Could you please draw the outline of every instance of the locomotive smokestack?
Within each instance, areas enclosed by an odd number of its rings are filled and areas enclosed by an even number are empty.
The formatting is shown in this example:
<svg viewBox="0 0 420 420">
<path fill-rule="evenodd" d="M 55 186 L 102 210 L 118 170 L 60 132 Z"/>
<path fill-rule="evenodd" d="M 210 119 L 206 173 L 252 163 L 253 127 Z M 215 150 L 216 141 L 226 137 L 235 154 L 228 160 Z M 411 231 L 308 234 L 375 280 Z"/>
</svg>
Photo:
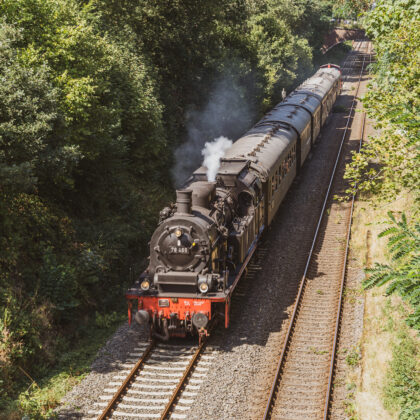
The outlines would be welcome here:
<svg viewBox="0 0 420 420">
<path fill-rule="evenodd" d="M 177 209 L 177 213 L 187 214 L 191 214 L 192 192 L 191 190 L 178 190 L 176 191 L 177 197 L 177 202 L 176 200 Z"/>
<path fill-rule="evenodd" d="M 210 182 L 200 181 L 196 182 L 191 186 L 193 191 L 192 198 L 192 205 L 195 207 L 200 207 L 208 209 L 211 201 L 214 200 L 216 193 L 216 182 Z"/>
</svg>

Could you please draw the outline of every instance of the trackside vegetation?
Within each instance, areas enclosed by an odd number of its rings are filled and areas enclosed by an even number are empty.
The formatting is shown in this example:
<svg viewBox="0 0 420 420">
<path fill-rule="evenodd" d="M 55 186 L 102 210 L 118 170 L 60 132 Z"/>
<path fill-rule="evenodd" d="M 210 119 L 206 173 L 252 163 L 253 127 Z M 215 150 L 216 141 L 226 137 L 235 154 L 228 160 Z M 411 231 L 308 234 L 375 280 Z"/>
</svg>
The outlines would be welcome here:
<svg viewBox="0 0 420 420">
<path fill-rule="evenodd" d="M 0 410 L 5 418 L 21 418 L 25 413 L 34 418 L 48 417 L 64 391 L 84 375 L 96 350 L 121 319 L 123 296 L 130 274 L 144 268 L 148 241 L 157 222 L 158 210 L 172 198 L 174 188 L 170 173 L 175 149 L 186 140 L 186 115 L 206 107 L 213 86 L 221 79 L 227 79 L 241 101 L 251 105 L 255 119 L 280 98 L 282 89 L 290 90 L 313 71 L 325 33 L 329 30 L 333 7 L 332 1 L 290 0 L 155 1 L 143 0 L 5 0 L 0 2 L 0 397 Z M 247 126 L 236 124 L 228 135 L 239 135 Z"/>
<path fill-rule="evenodd" d="M 419 47 L 420 43 L 420 3 L 415 0 L 380 0 L 375 3 L 375 7 L 364 14 L 362 21 L 368 37 L 372 39 L 377 61 L 371 65 L 372 80 L 363 101 L 367 114 L 376 124 L 376 133 L 367 140 L 359 153 L 354 153 L 345 175 L 351 183 L 348 193 L 361 192 L 360 197 L 371 204 L 372 211 L 382 218 L 375 220 L 375 224 L 385 224 L 374 245 L 382 250 L 383 260 L 368 266 L 364 283 L 366 289 L 380 287 L 388 295 L 400 296 L 403 302 L 386 309 L 385 318 L 392 324 L 391 357 L 382 386 L 382 401 L 385 408 L 401 419 L 414 419 L 420 416 L 420 391 L 418 340 L 420 328 L 420 247 L 419 206 L 420 164 L 419 159 L 420 137 L 419 103 L 420 99 L 419 73 L 420 63 Z M 388 218 L 384 221 L 382 207 L 389 208 Z M 407 325 L 398 321 L 402 312 Z M 368 343 L 376 338 L 366 337 Z M 400 203 L 409 203 L 404 206 Z"/>
<path fill-rule="evenodd" d="M 375 263 L 375 267 L 366 269 L 367 278 L 364 284 L 365 288 L 370 288 L 374 286 L 380 287 L 387 284 L 386 292 L 388 295 L 396 292 L 413 307 L 413 313 L 408 316 L 407 321 L 408 325 L 420 331 L 420 295 L 419 291 L 420 275 L 420 223 L 411 226 L 406 217 L 405 213 L 402 213 L 401 220 L 397 221 L 391 211 L 388 214 L 392 225 L 380 233 L 378 237 L 388 237 L 388 241 L 387 246 L 390 257 L 390 264 L 385 264 Z"/>
<path fill-rule="evenodd" d="M 367 33 L 373 41 L 376 54 L 376 61 L 371 68 L 374 76 L 363 102 L 368 115 L 376 122 L 377 134 L 370 137 L 359 152 L 353 154 L 352 162 L 347 166 L 345 176 L 352 182 L 348 193 L 359 191 L 368 193 L 377 201 L 391 202 L 401 195 L 410 195 L 414 197 L 414 208 L 409 210 L 413 215 L 409 220 L 403 212 L 399 221 L 391 211 L 387 215 L 392 226 L 380 233 L 379 237 L 387 236 L 390 264 L 377 264 L 368 271 L 368 280 L 364 283 L 366 287 L 380 286 L 389 282 L 388 294 L 397 292 L 411 304 L 414 312 L 407 320 L 412 328 L 420 329 L 420 284 L 419 267 L 420 259 L 419 214 L 418 210 L 420 177 L 420 121 L 419 117 L 420 105 L 419 67 L 420 23 L 419 15 L 420 5 L 416 0 L 406 0 L 394 1 L 384 0 L 377 3 L 375 9 L 366 14 L 364 21 Z"/>
</svg>

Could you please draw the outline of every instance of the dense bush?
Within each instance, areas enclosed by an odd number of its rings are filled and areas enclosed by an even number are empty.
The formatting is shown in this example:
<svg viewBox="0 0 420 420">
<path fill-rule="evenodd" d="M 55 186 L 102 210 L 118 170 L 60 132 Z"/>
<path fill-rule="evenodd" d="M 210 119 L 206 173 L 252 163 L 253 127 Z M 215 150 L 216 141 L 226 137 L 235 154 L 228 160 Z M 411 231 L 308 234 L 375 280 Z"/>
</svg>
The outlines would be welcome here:
<svg viewBox="0 0 420 420">
<path fill-rule="evenodd" d="M 345 175 L 350 181 L 351 186 L 347 192 L 351 195 L 359 191 L 374 204 L 384 200 L 392 207 L 394 200 L 412 195 L 413 208 L 407 208 L 408 218 L 403 212 L 400 218 L 389 212 L 389 227 L 378 236 L 388 238 L 385 263 L 376 263 L 369 269 L 363 285 L 367 288 L 386 285 L 386 294 L 397 293 L 403 298 L 408 325 L 418 331 L 420 327 L 420 231 L 418 215 L 419 183 L 420 179 L 419 160 L 419 68 L 420 22 L 419 17 L 420 3 L 416 0 L 380 0 L 363 18 L 363 25 L 369 38 L 373 41 L 376 62 L 371 65 L 372 78 L 363 101 L 368 116 L 375 122 L 377 131 L 364 144 L 359 153 L 354 153 Z M 408 331 L 399 327 L 397 331 L 398 343 L 394 345 L 392 358 L 383 387 L 383 399 L 387 409 L 398 410 L 400 419 L 419 418 L 418 398 L 419 382 L 415 370 L 418 364 L 415 342 Z"/>
<path fill-rule="evenodd" d="M 356 19 L 359 15 L 368 10 L 372 3 L 372 0 L 338 0 L 333 4 L 333 8 L 332 12 L 334 17 L 347 20 L 350 19 Z"/>
<path fill-rule="evenodd" d="M 174 151 L 187 137 L 188 118 L 206 108 L 216 86 L 229 86 L 236 92 L 235 101 L 248 104 L 253 112 L 252 117 L 231 123 L 226 113 L 210 129 L 202 131 L 203 139 L 219 134 L 237 135 L 279 97 L 283 88 L 289 90 L 313 70 L 312 59 L 318 52 L 324 33 L 329 29 L 328 16 L 331 12 L 331 1 L 317 2 L 309 0 L 224 1 L 70 0 L 5 0 L 0 3 L 0 239 L 0 393 L 6 397 L 12 393 L 15 373 L 22 368 L 37 374 L 34 362 L 39 366 L 54 362 L 58 344 L 73 337 L 80 323 L 112 309 L 122 298 L 129 267 L 142 268 L 147 249 L 147 242 L 156 222 L 157 210 L 173 192 L 170 174 Z"/>
<path fill-rule="evenodd" d="M 74 1 L 7 1 L 0 5 L 4 19 L 0 26 L 0 215 L 2 223 L 1 245 L 0 312 L 0 333 L 2 373 L 15 369 L 18 364 L 24 366 L 40 356 L 53 362 L 52 353 L 45 344 L 48 333 L 39 323 L 53 329 L 66 324 L 77 324 L 77 320 L 98 308 L 106 306 L 121 292 L 120 279 L 127 274 L 127 266 L 140 255 L 149 234 L 156 209 L 163 194 L 155 192 L 165 188 L 165 172 L 153 162 L 159 158 L 164 163 L 168 158 L 161 114 L 163 109 L 154 92 L 154 86 L 140 53 L 135 53 L 100 32 L 88 10 L 80 10 Z"/>
</svg>

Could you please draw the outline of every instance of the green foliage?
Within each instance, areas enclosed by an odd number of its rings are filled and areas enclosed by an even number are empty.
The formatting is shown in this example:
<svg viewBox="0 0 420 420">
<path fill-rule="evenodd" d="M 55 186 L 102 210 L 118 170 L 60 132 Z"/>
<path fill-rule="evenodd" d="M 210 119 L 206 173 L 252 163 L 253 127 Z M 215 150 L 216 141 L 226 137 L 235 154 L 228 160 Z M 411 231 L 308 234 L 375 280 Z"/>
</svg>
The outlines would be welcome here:
<svg viewBox="0 0 420 420">
<path fill-rule="evenodd" d="M 239 96 L 259 114 L 268 106 L 279 99 L 282 87 L 288 90 L 312 70 L 312 50 L 317 50 L 321 45 L 323 37 L 329 28 L 326 4 L 305 0 L 269 0 L 257 2 L 245 1 L 176 1 L 168 0 L 156 2 L 127 0 L 123 2 L 106 2 L 95 0 L 90 3 L 107 27 L 116 32 L 117 37 L 130 35 L 136 37 L 147 59 L 151 62 L 159 80 L 160 97 L 165 106 L 165 121 L 172 144 L 178 145 L 185 136 L 185 118 L 187 111 L 200 109 L 206 105 L 212 88 L 217 81 L 228 79 L 231 86 L 239 91 Z M 236 132 L 223 134 L 239 135 L 247 126 L 236 127 Z"/>
<path fill-rule="evenodd" d="M 420 183 L 419 158 L 419 106 L 420 90 L 419 81 L 420 56 L 419 52 L 420 38 L 419 2 L 415 0 L 384 0 L 377 2 L 377 7 L 365 16 L 364 21 L 367 35 L 373 39 L 377 60 L 372 66 L 375 75 L 363 102 L 369 116 L 376 121 L 379 133 L 371 138 L 364 144 L 360 153 L 354 153 L 351 164 L 346 168 L 346 178 L 350 179 L 351 187 L 347 193 L 352 193 L 357 190 L 379 193 L 385 198 L 392 198 L 405 189 L 416 192 Z"/>
<path fill-rule="evenodd" d="M 8 400 L 4 394 L 1 400 L 1 408 L 6 418 L 21 418 L 25 413 L 32 419 L 53 419 L 55 415 L 53 411 L 66 393 L 89 373 L 91 364 L 96 354 L 119 324 L 125 315 L 125 312 L 106 314 L 96 314 L 97 319 L 101 320 L 100 325 L 90 323 L 87 325 L 81 324 L 77 330 L 78 334 L 72 337 L 63 337 L 55 343 L 56 358 L 53 366 L 45 366 L 43 379 L 34 381 L 25 375 L 24 370 L 18 370 L 15 378 L 21 378 L 24 384 L 16 400 Z"/>
<path fill-rule="evenodd" d="M 96 312 L 95 317 L 95 325 L 100 328 L 104 329 L 108 329 L 114 325 L 124 320 L 126 315 L 127 314 L 122 315 L 114 311 L 110 313 L 101 314 L 98 312 Z"/>
<path fill-rule="evenodd" d="M 409 420 L 419 418 L 420 414 L 420 382 L 418 360 L 418 355 L 419 351 L 415 341 L 406 331 L 402 331 L 399 335 L 399 342 L 395 344 L 393 348 L 393 356 L 388 369 L 384 388 L 385 404 L 386 408 L 400 411 L 399 416 L 399 420 Z"/>
<path fill-rule="evenodd" d="M 213 87 L 222 81 L 236 91 L 239 102 L 249 103 L 256 117 L 280 98 L 282 87 L 289 91 L 313 70 L 313 58 L 317 58 L 324 34 L 329 30 L 330 1 L 316 2 L 309 0 L 220 1 L 78 0 L 5 0 L 0 3 L 0 238 L 0 392 L 3 404 L 28 385 L 21 369 L 38 378 L 59 361 L 58 353 L 68 354 L 70 340 L 79 334 L 78 326 L 90 322 L 105 331 L 120 318 L 116 313 L 122 304 L 130 266 L 137 273 L 143 268 L 148 249 L 147 243 L 157 221 L 158 211 L 174 192 L 169 172 L 173 159 L 173 152 L 185 139 L 188 114 L 205 108 Z M 22 412 L 45 414 L 57 401 L 56 397 L 36 397 L 34 404 L 30 403 L 33 388 L 18 404 Z M 215 130 L 230 130 L 225 135 L 239 135 L 250 121 L 234 124 L 226 118 Z"/>
<path fill-rule="evenodd" d="M 420 223 L 413 223 L 412 227 L 407 221 L 405 214 L 402 214 L 401 220 L 397 220 L 391 212 L 388 213 L 392 223 L 390 227 L 380 233 L 379 237 L 388 237 L 388 241 L 387 245 L 391 258 L 390 264 L 383 264 L 375 263 L 375 267 L 365 270 L 369 275 L 364 284 L 365 288 L 370 288 L 374 286 L 379 286 L 389 283 L 385 293 L 390 294 L 396 292 L 412 306 L 414 313 L 410 314 L 407 319 L 408 324 L 412 327 L 420 331 Z"/>
<path fill-rule="evenodd" d="M 167 174 L 156 161 L 164 165 L 169 156 L 162 121 L 162 107 L 154 92 L 155 88 L 141 54 L 102 33 L 88 7 L 81 8 L 76 1 L 9 0 L 0 3 L 0 9 L 3 19 L 0 23 L 0 168 L 0 218 L 2 226 L 0 238 L 0 344 L 1 358 L 0 391 L 5 397 L 15 391 L 17 368 L 32 365 L 31 373 L 36 374 L 40 366 L 54 362 L 54 344 L 50 337 L 65 327 L 70 335 L 79 321 L 99 307 L 116 308 L 122 301 L 123 279 L 127 277 L 128 267 L 141 262 L 137 253 L 144 249 L 166 189 Z"/>
<path fill-rule="evenodd" d="M 361 357 L 361 352 L 359 347 L 357 346 L 351 349 L 350 349 L 346 356 L 346 363 L 350 366 L 356 366 L 359 364 Z"/>
<path fill-rule="evenodd" d="M 367 10 L 372 2 L 371 0 L 338 0 L 333 3 L 333 16 L 342 19 L 355 19 L 361 14 Z"/>
</svg>

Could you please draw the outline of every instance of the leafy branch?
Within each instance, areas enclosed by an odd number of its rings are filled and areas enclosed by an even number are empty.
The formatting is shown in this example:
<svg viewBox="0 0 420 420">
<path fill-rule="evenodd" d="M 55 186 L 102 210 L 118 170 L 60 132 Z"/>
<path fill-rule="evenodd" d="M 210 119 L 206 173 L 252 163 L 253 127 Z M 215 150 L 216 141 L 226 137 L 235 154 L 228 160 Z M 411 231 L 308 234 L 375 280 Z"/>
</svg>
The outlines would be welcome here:
<svg viewBox="0 0 420 420">
<path fill-rule="evenodd" d="M 420 331 L 420 223 L 416 222 L 412 225 L 408 223 L 404 212 L 401 216 L 401 220 L 397 220 L 391 212 L 387 212 L 392 225 L 380 233 L 377 237 L 388 237 L 387 247 L 391 258 L 389 264 L 383 264 L 375 263 L 375 267 L 365 270 L 369 277 L 364 282 L 364 287 L 368 289 L 375 286 L 379 287 L 389 283 L 385 294 L 389 295 L 396 292 L 413 307 L 414 311 L 407 319 L 408 325 Z"/>
</svg>

